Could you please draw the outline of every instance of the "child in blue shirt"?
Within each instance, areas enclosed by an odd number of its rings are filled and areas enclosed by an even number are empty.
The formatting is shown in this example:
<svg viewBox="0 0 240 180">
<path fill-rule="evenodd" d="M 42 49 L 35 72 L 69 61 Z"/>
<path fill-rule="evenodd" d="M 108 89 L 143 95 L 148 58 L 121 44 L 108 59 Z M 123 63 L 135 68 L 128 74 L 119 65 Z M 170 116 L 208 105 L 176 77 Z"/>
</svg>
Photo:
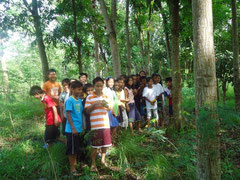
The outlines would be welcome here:
<svg viewBox="0 0 240 180">
<path fill-rule="evenodd" d="M 82 143 L 80 139 L 81 139 L 80 133 L 83 131 L 82 114 L 83 108 L 82 101 L 79 97 L 79 96 L 82 92 L 83 86 L 81 82 L 79 81 L 74 81 L 71 85 L 71 94 L 72 94 L 67 100 L 65 104 L 65 108 L 67 119 L 65 130 L 66 135 L 67 139 L 66 153 L 69 157 L 70 168 L 70 172 L 75 176 L 79 176 L 76 169 L 77 160 L 77 156 L 80 150 L 81 144 Z"/>
</svg>

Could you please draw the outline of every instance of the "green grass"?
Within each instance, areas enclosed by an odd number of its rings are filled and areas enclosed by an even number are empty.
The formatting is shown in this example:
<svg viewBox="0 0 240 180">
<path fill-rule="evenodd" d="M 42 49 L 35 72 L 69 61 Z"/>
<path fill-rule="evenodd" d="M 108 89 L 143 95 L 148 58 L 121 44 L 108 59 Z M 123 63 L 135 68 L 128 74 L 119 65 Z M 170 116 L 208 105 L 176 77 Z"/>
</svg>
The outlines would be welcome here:
<svg viewBox="0 0 240 180">
<path fill-rule="evenodd" d="M 129 131 L 123 131 L 119 136 L 117 146 L 108 151 L 111 153 L 106 158 L 115 169 L 108 170 L 100 169 L 99 174 L 90 172 L 89 166 L 82 170 L 82 176 L 75 179 L 147 179 L 158 179 L 162 180 L 173 179 L 196 179 L 196 140 L 195 123 L 193 111 L 194 107 L 194 90 L 186 87 L 183 92 L 183 102 L 185 124 L 180 133 L 174 133 L 169 140 L 165 135 L 165 129 L 153 129 L 149 132 L 146 128 L 142 134 L 131 135 Z M 65 145 L 61 143 L 55 144 L 49 151 L 43 148 L 44 143 L 43 138 L 45 127 L 44 112 L 40 102 L 31 98 L 24 98 L 24 100 L 16 100 L 12 103 L 1 101 L 0 108 L 0 179 L 56 179 L 73 179 L 69 174 L 69 168 L 68 159 L 65 153 Z M 230 87 L 227 93 L 227 100 L 225 105 L 220 103 L 218 109 L 219 118 L 221 119 L 221 153 L 222 179 L 240 179 L 240 162 L 239 164 L 240 152 L 239 148 L 240 144 L 240 117 L 234 110 L 233 89 Z"/>
</svg>

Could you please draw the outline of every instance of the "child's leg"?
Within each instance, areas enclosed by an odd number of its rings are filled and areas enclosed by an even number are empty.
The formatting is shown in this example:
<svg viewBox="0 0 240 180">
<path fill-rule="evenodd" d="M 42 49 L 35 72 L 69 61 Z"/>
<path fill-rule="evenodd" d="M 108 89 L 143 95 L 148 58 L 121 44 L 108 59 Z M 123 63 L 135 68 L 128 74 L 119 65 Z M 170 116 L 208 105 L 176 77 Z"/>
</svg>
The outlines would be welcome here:
<svg viewBox="0 0 240 180">
<path fill-rule="evenodd" d="M 91 159 L 92 160 L 91 169 L 96 167 L 96 158 L 97 152 L 97 148 L 92 148 Z"/>
<path fill-rule="evenodd" d="M 156 123 L 157 128 L 159 125 L 159 120 L 158 109 L 154 109 L 153 111 L 154 117 L 155 117 L 157 122 Z"/>
<path fill-rule="evenodd" d="M 151 115 L 151 109 L 147 109 L 147 127 L 150 127 L 150 123 Z"/>
<path fill-rule="evenodd" d="M 105 160 L 107 148 L 106 147 L 102 147 L 101 160 L 101 164 L 105 164 Z"/>
<path fill-rule="evenodd" d="M 129 125 L 132 135 L 134 132 L 133 127 L 133 123 L 131 122 L 130 121 Z"/>
<path fill-rule="evenodd" d="M 69 155 L 69 160 L 70 168 L 70 172 L 75 172 L 76 170 L 77 159 L 77 155 L 75 154 L 73 155 Z"/>
<path fill-rule="evenodd" d="M 112 129 L 112 138 L 114 138 L 116 134 L 118 127 L 118 126 L 114 127 Z"/>
</svg>

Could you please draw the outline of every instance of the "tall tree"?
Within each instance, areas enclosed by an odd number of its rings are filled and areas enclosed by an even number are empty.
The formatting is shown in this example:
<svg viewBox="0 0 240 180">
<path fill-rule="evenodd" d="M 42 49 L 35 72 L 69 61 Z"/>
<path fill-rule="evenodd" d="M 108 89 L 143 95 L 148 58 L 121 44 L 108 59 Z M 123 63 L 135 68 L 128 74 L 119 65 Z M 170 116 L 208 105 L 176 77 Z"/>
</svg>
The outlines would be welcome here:
<svg viewBox="0 0 240 180">
<path fill-rule="evenodd" d="M 74 22 L 73 27 L 74 25 L 74 41 L 77 46 L 77 60 L 79 72 L 80 75 L 83 72 L 81 56 L 81 48 L 82 42 L 78 36 L 77 25 L 77 20 L 76 7 L 75 0 L 72 0 L 73 17 L 74 21 L 72 22 Z"/>
<path fill-rule="evenodd" d="M 180 21 L 179 10 L 179 0 L 171 0 L 170 3 L 170 9 L 172 22 L 171 31 L 172 36 L 171 45 L 172 55 L 171 53 L 172 75 L 172 90 L 173 110 L 173 120 L 172 124 L 175 124 L 175 126 L 179 131 L 181 127 L 182 115 L 181 107 L 182 99 L 182 89 L 180 61 L 179 52 L 179 25 Z"/>
<path fill-rule="evenodd" d="M 5 96 L 8 92 L 8 77 L 6 63 L 5 59 L 3 57 L 4 53 L 3 48 L 3 44 L 1 39 L 0 41 L 0 58 L 2 71 L 3 77 L 3 88 L 4 94 Z"/>
<path fill-rule="evenodd" d="M 232 6 L 232 29 L 233 35 L 232 33 L 233 51 L 233 65 L 234 85 L 234 89 L 235 103 L 235 107 L 237 111 L 240 111 L 240 84 L 239 60 L 239 53 L 238 30 L 238 24 L 237 13 L 236 0 L 231 0 Z"/>
<path fill-rule="evenodd" d="M 151 70 L 150 63 L 150 27 L 152 12 L 152 8 L 154 1 L 150 1 L 149 8 L 148 18 L 147 25 L 147 67 L 146 65 L 147 69 L 147 73 L 148 71 L 150 75 L 150 68 Z"/>
<path fill-rule="evenodd" d="M 127 50 L 127 69 L 128 75 L 131 75 L 131 46 L 130 42 L 129 27 L 129 0 L 126 0 L 126 18 L 125 20 L 126 34 L 127 37 L 126 38 L 127 48 L 126 46 Z"/>
<path fill-rule="evenodd" d="M 121 74 L 121 69 L 120 58 L 119 54 L 117 38 L 116 27 L 117 5 L 117 0 L 112 0 L 111 5 L 111 15 L 108 14 L 107 7 L 104 0 L 99 0 L 100 6 L 101 11 L 103 16 L 109 38 L 110 45 L 111 49 L 112 60 L 113 64 L 114 74 L 115 77 L 119 77 Z"/>
<path fill-rule="evenodd" d="M 215 107 L 215 103 L 217 100 L 216 75 L 216 69 L 215 64 L 216 64 L 214 48 L 213 33 L 213 25 L 212 2 L 211 0 L 192 0 L 193 26 L 194 54 L 194 67 L 195 89 L 195 99 L 197 133 L 197 179 L 214 180 L 219 180 L 221 175 L 220 156 L 219 125 L 219 121 L 216 116 Z"/>
<path fill-rule="evenodd" d="M 45 49 L 45 47 L 43 39 L 43 33 L 42 33 L 40 17 L 38 11 L 39 13 L 38 3 L 40 3 L 36 0 L 32 0 L 32 8 L 31 8 L 26 0 L 23 0 L 23 2 L 24 4 L 31 14 L 33 18 L 35 31 L 36 38 L 38 46 L 40 58 L 41 60 L 43 76 L 43 80 L 44 82 L 48 80 L 48 72 L 49 68 L 48 61 Z"/>
</svg>

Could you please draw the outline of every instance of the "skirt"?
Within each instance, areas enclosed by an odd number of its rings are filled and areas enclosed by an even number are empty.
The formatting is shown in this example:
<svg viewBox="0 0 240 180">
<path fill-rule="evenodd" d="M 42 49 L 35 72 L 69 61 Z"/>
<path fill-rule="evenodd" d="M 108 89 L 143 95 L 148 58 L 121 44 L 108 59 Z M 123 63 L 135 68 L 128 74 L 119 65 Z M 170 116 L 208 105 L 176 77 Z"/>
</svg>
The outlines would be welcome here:
<svg viewBox="0 0 240 180">
<path fill-rule="evenodd" d="M 130 110 L 128 114 L 129 120 L 130 123 L 138 121 L 141 121 L 141 116 L 137 108 L 136 107 L 135 103 L 130 103 L 129 106 Z"/>
<path fill-rule="evenodd" d="M 110 123 L 110 127 L 114 127 L 119 126 L 119 123 L 117 119 L 112 113 L 112 111 L 110 111 L 108 112 Z"/>
</svg>

